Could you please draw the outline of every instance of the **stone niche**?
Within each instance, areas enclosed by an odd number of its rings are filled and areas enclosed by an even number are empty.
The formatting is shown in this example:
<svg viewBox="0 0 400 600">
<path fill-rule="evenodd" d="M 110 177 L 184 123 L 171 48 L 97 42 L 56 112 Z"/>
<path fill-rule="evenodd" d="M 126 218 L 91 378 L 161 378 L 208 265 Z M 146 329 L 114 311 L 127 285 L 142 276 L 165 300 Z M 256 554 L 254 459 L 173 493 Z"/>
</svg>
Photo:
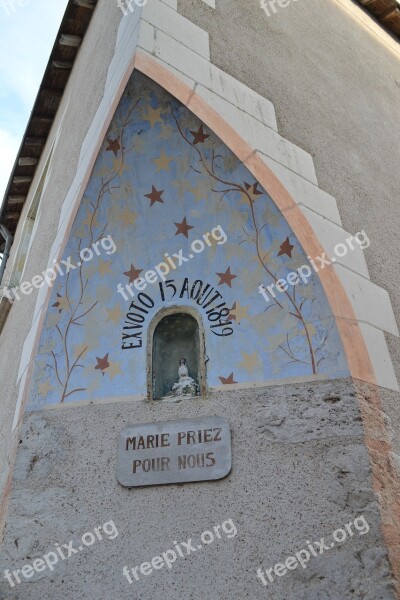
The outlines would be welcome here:
<svg viewBox="0 0 400 600">
<path fill-rule="evenodd" d="M 152 353 L 152 381 L 153 399 L 156 400 L 170 396 L 173 388 L 179 379 L 178 371 L 181 358 L 185 358 L 189 377 L 193 378 L 197 384 L 201 381 L 200 357 L 200 343 L 199 326 L 197 320 L 189 314 L 181 312 L 177 312 L 164 317 L 160 320 L 154 330 Z M 194 395 L 192 392 L 187 395 Z"/>
</svg>

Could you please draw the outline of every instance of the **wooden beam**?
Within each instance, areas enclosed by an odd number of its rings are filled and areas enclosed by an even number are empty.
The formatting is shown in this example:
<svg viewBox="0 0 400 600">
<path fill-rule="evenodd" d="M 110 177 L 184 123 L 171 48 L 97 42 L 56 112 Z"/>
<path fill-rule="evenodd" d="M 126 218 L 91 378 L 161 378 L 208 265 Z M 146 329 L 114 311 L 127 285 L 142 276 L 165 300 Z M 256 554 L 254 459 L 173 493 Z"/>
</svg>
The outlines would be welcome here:
<svg viewBox="0 0 400 600">
<path fill-rule="evenodd" d="M 41 117 L 36 115 L 32 115 L 32 120 L 39 122 L 39 123 L 51 125 L 53 124 L 54 118 L 48 117 Z"/>
<path fill-rule="evenodd" d="M 79 47 L 82 41 L 82 37 L 80 36 L 71 35 L 67 34 L 61 34 L 59 41 L 60 46 L 61 45 L 73 47 Z"/>
<path fill-rule="evenodd" d="M 52 60 L 52 68 L 56 69 L 57 70 L 71 70 L 73 66 L 73 62 L 67 61 L 54 60 L 53 62 Z"/>
<path fill-rule="evenodd" d="M 35 166 L 38 164 L 39 160 L 38 158 L 28 157 L 20 157 L 18 160 L 18 165 L 21 166 Z"/>
<path fill-rule="evenodd" d="M 9 205 L 20 204 L 24 203 L 26 199 L 26 196 L 18 195 L 20 196 L 9 196 L 8 199 L 8 203 Z"/>
<path fill-rule="evenodd" d="M 33 178 L 32 176 L 14 176 L 13 179 L 13 183 L 16 184 L 31 183 Z"/>
<path fill-rule="evenodd" d="M 400 15 L 400 10 L 398 6 L 394 6 L 386 11 L 386 12 L 379 17 L 384 22 L 390 19 L 396 15 Z"/>
<path fill-rule="evenodd" d="M 53 88 L 43 88 L 40 90 L 40 94 L 43 94 L 48 95 L 54 97 L 61 97 L 63 93 L 63 91 L 59 89 Z"/>
<path fill-rule="evenodd" d="M 87 8 L 91 10 L 93 10 L 96 6 L 97 0 L 74 0 L 74 4 L 80 7 Z"/>
<path fill-rule="evenodd" d="M 45 138 L 35 137 L 26 137 L 24 141 L 24 145 L 25 144 L 28 146 L 36 146 L 36 147 L 44 145 L 46 141 Z"/>
</svg>

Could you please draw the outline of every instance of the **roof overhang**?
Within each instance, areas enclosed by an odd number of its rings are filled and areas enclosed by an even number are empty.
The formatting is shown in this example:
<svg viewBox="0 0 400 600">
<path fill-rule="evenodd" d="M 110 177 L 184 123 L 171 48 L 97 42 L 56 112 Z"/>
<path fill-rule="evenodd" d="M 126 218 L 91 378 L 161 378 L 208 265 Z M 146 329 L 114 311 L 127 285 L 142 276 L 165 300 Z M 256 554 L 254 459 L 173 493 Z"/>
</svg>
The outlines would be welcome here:
<svg viewBox="0 0 400 600">
<path fill-rule="evenodd" d="M 376 18 L 378 22 L 382 25 L 398 40 L 400 39 L 400 0 L 357 0 L 357 2 L 363 6 L 366 10 Z"/>
<path fill-rule="evenodd" d="M 98 0 L 69 0 L 61 25 L 46 68 L 17 156 L 8 184 L 0 211 L 0 221 L 14 235 L 33 179 L 53 123 L 81 44 L 90 22 Z M 0 241 L 0 250 L 3 245 Z"/>
</svg>

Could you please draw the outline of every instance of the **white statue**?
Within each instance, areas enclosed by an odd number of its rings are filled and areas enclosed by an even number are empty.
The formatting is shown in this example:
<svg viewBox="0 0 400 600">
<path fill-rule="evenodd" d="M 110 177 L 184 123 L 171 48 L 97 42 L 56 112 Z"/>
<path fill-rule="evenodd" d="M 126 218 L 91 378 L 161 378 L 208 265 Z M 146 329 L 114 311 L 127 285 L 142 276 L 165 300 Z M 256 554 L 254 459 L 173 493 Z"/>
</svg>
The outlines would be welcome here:
<svg viewBox="0 0 400 600">
<path fill-rule="evenodd" d="M 167 394 L 164 398 L 168 401 L 179 402 L 185 397 L 191 397 L 199 395 L 199 387 L 195 380 L 189 376 L 189 371 L 188 371 L 186 358 L 182 357 L 179 361 L 178 375 L 179 381 L 172 386 L 172 391 Z"/>
<path fill-rule="evenodd" d="M 179 367 L 178 372 L 179 380 L 181 380 L 181 379 L 189 376 L 189 373 L 186 364 L 186 360 L 185 358 L 181 358 L 179 362 Z"/>
</svg>

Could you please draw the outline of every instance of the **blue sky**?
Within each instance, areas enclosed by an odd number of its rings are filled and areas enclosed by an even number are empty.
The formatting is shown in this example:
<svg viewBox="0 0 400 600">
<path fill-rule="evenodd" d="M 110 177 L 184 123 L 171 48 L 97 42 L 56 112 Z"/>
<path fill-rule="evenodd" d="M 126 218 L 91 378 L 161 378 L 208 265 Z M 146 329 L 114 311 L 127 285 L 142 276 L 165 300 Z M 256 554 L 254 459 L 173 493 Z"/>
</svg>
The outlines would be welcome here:
<svg viewBox="0 0 400 600">
<path fill-rule="evenodd" d="M 1 205 L 14 161 L 34 103 L 35 98 L 47 64 L 68 0 L 0 0 L 0 205 Z"/>
</svg>

